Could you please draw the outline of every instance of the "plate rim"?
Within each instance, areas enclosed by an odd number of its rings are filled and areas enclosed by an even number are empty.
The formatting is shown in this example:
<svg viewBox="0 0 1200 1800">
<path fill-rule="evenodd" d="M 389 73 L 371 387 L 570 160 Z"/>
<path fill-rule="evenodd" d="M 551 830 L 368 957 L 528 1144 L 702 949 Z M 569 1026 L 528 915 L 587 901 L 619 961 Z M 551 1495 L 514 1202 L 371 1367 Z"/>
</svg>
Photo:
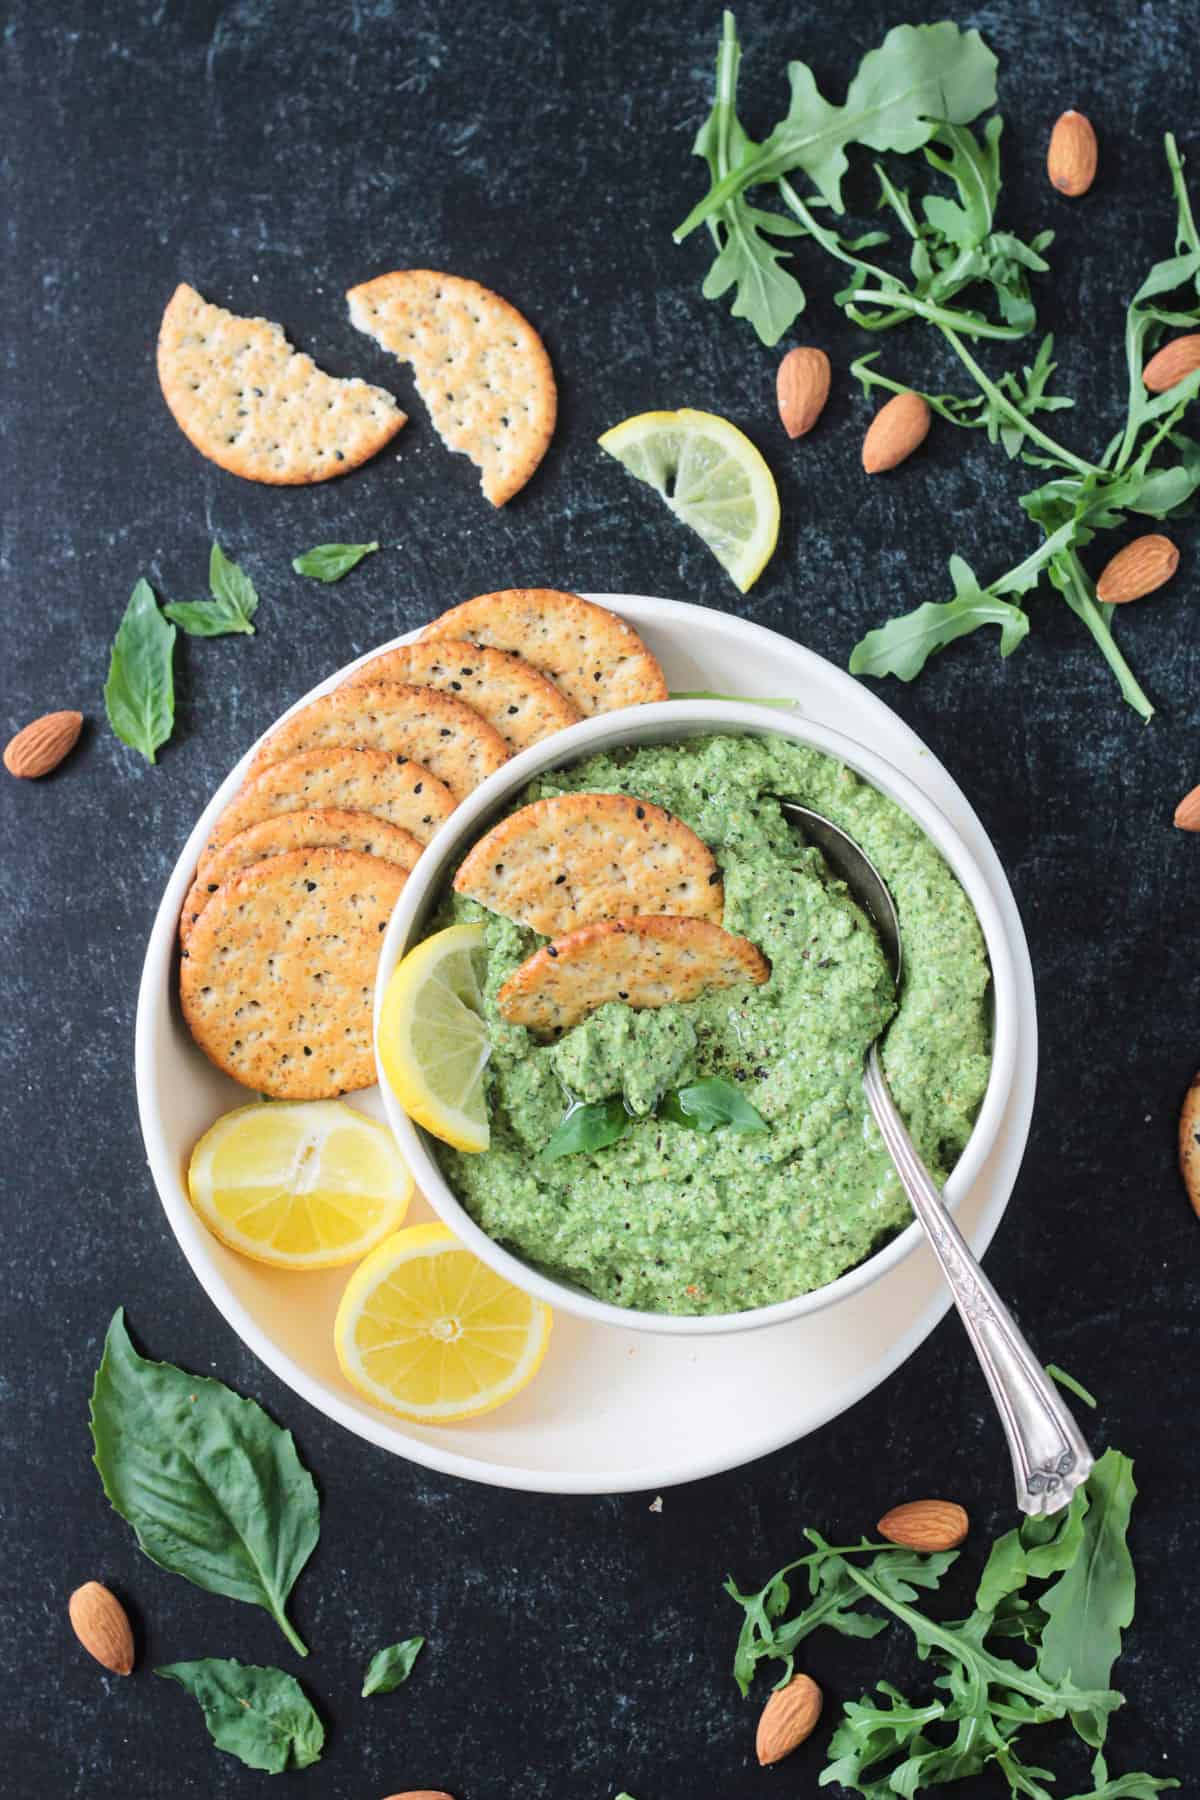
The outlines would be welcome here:
<svg viewBox="0 0 1200 1800">
<path fill-rule="evenodd" d="M 182 846 L 155 912 L 140 977 L 134 1036 L 135 1081 L 139 1123 L 155 1188 L 173 1234 L 203 1292 L 252 1353 L 316 1411 L 378 1447 L 441 1473 L 518 1491 L 571 1494 L 635 1492 L 668 1487 L 748 1465 L 820 1429 L 886 1381 L 928 1337 L 952 1304 L 947 1290 L 938 1289 L 884 1353 L 870 1362 L 857 1378 L 812 1413 L 799 1433 L 790 1422 L 728 1452 L 717 1448 L 658 1471 L 649 1467 L 579 1470 L 523 1467 L 489 1461 L 407 1434 L 401 1421 L 366 1413 L 312 1375 L 268 1336 L 219 1270 L 203 1257 L 205 1230 L 195 1216 L 166 1147 L 154 1099 L 153 1056 L 157 1008 L 168 995 L 177 921 L 196 858 L 211 822 L 239 785 L 259 743 L 284 719 L 385 649 L 415 640 L 419 626 L 372 647 L 315 684 L 273 720 L 217 786 Z M 1036 998 L 1027 939 L 1014 895 L 993 843 L 962 789 L 916 732 L 876 694 L 824 657 L 770 628 L 719 609 L 662 597 L 589 591 L 584 597 L 651 627 L 692 625 L 710 633 L 754 640 L 820 672 L 823 682 L 849 688 L 869 716 L 881 721 L 950 785 L 978 839 L 969 846 L 992 890 L 1009 933 L 1018 993 L 1018 1025 L 1021 1048 L 1006 1117 L 997 1136 L 1009 1136 L 1004 1152 L 1013 1169 L 973 1217 L 960 1219 L 976 1255 L 984 1254 L 1011 1200 L 1029 1136 L 1035 1096 L 1038 1042 Z M 793 666 L 784 678 L 785 686 L 799 683 Z M 786 1323 L 762 1328 L 764 1334 L 792 1328 Z M 914 1256 L 931 1255 L 920 1246 Z"/>
</svg>

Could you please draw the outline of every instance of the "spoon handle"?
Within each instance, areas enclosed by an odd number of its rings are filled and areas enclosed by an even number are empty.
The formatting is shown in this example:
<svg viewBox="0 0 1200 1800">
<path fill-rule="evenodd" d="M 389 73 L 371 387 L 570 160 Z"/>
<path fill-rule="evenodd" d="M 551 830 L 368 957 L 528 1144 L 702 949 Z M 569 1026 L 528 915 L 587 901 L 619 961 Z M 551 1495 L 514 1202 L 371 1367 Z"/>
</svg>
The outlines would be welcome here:
<svg viewBox="0 0 1200 1800">
<path fill-rule="evenodd" d="M 873 1045 L 864 1068 L 864 1087 L 868 1103 L 914 1212 L 927 1234 L 996 1403 L 1012 1458 L 1019 1508 L 1027 1514 L 1051 1514 L 1065 1506 L 1093 1467 L 1093 1457 L 1070 1412 L 964 1240 L 911 1139 L 889 1091 L 877 1051 Z"/>
</svg>

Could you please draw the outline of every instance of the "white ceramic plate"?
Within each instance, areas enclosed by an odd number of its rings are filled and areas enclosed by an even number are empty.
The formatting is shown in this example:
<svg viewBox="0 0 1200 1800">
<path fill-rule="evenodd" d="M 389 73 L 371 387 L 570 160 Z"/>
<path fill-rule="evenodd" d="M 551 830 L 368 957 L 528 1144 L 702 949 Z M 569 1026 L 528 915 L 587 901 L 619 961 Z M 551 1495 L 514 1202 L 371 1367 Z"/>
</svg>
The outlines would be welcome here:
<svg viewBox="0 0 1200 1800">
<path fill-rule="evenodd" d="M 214 796 L 188 840 L 164 893 L 147 951 L 138 1005 L 135 1054 L 139 1110 L 150 1166 L 171 1227 L 203 1288 L 242 1339 L 279 1377 L 326 1415 L 387 1450 L 436 1469 L 496 1485 L 539 1491 L 590 1493 L 657 1489 L 743 1464 L 813 1431 L 876 1387 L 923 1342 L 949 1304 L 931 1255 L 923 1245 L 869 1288 L 817 1313 L 761 1330 L 708 1339 L 609 1329 L 560 1313 L 547 1359 L 535 1382 L 502 1411 L 454 1429 L 423 1428 L 391 1419 L 357 1399 L 341 1378 L 332 1349 L 332 1321 L 347 1270 L 294 1276 L 249 1262 L 217 1243 L 197 1220 L 187 1200 L 184 1171 L 193 1142 L 220 1113 L 245 1100 L 245 1091 L 220 1074 L 192 1044 L 176 1001 L 175 929 L 201 846 L 242 779 L 249 752 Z M 1018 990 L 1016 1075 L 994 1146 L 956 1216 L 974 1250 L 983 1253 L 1007 1205 L 1026 1144 L 1036 1086 L 1037 1034 L 1033 978 L 1024 932 L 1006 877 L 982 826 L 955 783 L 917 737 L 873 694 L 829 663 L 774 633 L 719 612 L 663 600 L 617 595 L 592 595 L 630 618 L 660 657 L 672 690 L 713 689 L 751 699 L 793 694 L 803 715 L 857 740 L 895 765 L 940 807 L 972 851 L 1006 926 Z M 377 1089 L 351 1100 L 382 1118 Z M 408 1222 L 433 1215 L 418 1197 Z M 342 669 L 312 692 L 335 685 Z"/>
</svg>

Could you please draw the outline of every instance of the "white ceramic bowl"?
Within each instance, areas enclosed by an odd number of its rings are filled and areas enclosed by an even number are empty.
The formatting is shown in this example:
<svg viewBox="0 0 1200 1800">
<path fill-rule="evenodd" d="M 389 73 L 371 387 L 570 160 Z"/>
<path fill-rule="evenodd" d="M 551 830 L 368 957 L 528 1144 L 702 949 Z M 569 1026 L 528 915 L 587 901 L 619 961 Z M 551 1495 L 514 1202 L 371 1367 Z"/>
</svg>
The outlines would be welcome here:
<svg viewBox="0 0 1200 1800">
<path fill-rule="evenodd" d="M 406 883 L 385 937 L 376 985 L 376 1026 L 387 981 L 404 952 L 421 938 L 469 848 L 516 800 L 533 777 L 618 747 L 726 733 L 781 736 L 834 756 L 902 807 L 940 850 L 972 902 L 985 938 L 992 971 L 993 1045 L 990 1079 L 971 1137 L 944 1190 L 952 1207 L 968 1192 L 993 1146 L 1007 1103 L 1016 1060 L 1018 997 L 1016 975 L 1004 922 L 978 863 L 942 812 L 913 782 L 873 750 L 824 726 L 744 702 L 670 701 L 588 719 L 523 752 L 483 783 L 441 828 Z M 476 1224 L 448 1184 L 432 1152 L 430 1136 L 406 1116 L 383 1076 L 376 1049 L 385 1111 L 420 1188 L 438 1214 L 463 1242 L 504 1277 L 550 1304 L 602 1325 L 692 1338 L 765 1327 L 796 1319 L 855 1295 L 894 1268 L 922 1239 L 915 1221 L 865 1261 L 831 1283 L 787 1301 L 734 1313 L 687 1316 L 620 1308 L 543 1273 L 502 1247 Z"/>
</svg>

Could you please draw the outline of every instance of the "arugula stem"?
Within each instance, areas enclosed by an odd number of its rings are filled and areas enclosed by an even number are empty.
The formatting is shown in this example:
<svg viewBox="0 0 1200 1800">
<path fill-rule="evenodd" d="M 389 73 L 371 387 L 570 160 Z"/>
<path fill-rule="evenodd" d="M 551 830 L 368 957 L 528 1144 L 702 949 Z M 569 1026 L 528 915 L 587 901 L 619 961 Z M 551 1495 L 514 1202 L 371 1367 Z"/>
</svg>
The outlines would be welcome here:
<svg viewBox="0 0 1200 1800">
<path fill-rule="evenodd" d="M 1124 698 L 1146 723 L 1152 719 L 1155 709 L 1141 687 L 1116 643 L 1107 616 L 1111 609 L 1095 600 L 1090 581 L 1074 549 L 1066 549 L 1058 562 L 1067 578 L 1064 597 L 1071 608 L 1084 622 L 1114 674 Z"/>
<path fill-rule="evenodd" d="M 1174 134 L 1168 131 L 1164 138 L 1164 147 L 1171 175 L 1174 195 L 1178 209 L 1177 242 L 1186 243 L 1192 252 L 1200 253 L 1200 233 L 1197 228 L 1183 171 L 1183 159 L 1178 150 Z"/>
<path fill-rule="evenodd" d="M 980 388 L 1023 434 L 1054 457 L 1084 476 L 1101 474 L 1096 466 L 1066 449 L 1023 414 L 987 376 L 961 342 L 953 325 L 947 320 L 934 320 Z"/>
</svg>

